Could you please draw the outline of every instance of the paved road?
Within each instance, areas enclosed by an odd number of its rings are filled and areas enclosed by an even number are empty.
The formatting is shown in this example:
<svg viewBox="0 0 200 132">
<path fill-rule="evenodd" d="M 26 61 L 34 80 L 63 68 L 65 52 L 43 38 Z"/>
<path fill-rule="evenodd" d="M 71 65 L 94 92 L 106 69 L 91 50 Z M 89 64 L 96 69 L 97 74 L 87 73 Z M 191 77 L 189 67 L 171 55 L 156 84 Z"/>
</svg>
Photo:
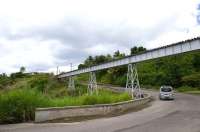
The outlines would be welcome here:
<svg viewBox="0 0 200 132">
<path fill-rule="evenodd" d="M 151 104 L 153 105 L 138 112 L 134 112 L 119 116 L 116 117 L 104 118 L 73 123 L 62 123 L 57 124 L 53 123 L 43 124 L 32 124 L 32 123 L 13 125 L 8 125 L 0 126 L 0 132 L 8 131 L 11 132 L 200 132 L 200 96 L 189 95 L 183 94 L 177 94 L 175 101 L 160 101 L 157 99 Z M 158 93 L 153 92 L 152 93 L 156 98 Z"/>
</svg>

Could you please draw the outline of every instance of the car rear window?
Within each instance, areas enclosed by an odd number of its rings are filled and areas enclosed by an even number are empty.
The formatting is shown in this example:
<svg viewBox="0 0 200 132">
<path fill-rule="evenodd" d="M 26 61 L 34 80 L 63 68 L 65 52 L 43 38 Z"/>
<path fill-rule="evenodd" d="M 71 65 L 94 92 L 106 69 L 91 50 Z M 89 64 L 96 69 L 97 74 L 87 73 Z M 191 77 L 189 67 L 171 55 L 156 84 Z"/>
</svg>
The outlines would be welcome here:
<svg viewBox="0 0 200 132">
<path fill-rule="evenodd" d="M 172 90 L 172 88 L 161 88 L 161 91 L 164 92 L 171 92 Z"/>
</svg>

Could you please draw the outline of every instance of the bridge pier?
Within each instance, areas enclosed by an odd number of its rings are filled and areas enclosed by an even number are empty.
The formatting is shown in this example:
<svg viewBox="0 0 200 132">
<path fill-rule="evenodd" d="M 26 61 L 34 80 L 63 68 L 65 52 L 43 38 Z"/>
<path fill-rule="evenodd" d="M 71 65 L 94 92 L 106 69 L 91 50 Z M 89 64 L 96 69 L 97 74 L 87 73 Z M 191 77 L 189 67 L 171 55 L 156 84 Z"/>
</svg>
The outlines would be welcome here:
<svg viewBox="0 0 200 132">
<path fill-rule="evenodd" d="M 91 72 L 89 73 L 89 77 L 88 90 L 88 94 L 92 95 L 95 91 L 98 95 L 98 92 L 97 85 L 95 72 Z"/>
<path fill-rule="evenodd" d="M 138 75 L 136 65 L 137 64 L 128 64 L 128 70 L 127 75 L 126 88 L 128 91 L 128 88 L 131 88 L 132 98 L 136 97 L 137 98 L 141 98 L 141 94 L 142 96 L 139 82 Z"/>
</svg>

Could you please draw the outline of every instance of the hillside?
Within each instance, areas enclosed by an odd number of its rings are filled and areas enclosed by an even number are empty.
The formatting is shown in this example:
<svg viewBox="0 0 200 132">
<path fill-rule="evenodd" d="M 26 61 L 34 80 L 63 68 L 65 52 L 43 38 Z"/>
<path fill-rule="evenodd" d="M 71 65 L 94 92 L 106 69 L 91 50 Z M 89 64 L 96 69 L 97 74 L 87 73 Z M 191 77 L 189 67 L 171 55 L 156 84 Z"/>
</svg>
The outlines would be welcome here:
<svg viewBox="0 0 200 132">
<path fill-rule="evenodd" d="M 67 80 L 62 81 L 57 79 L 54 75 L 50 74 L 36 73 L 32 74 L 26 73 L 19 72 L 15 73 L 12 73 L 10 77 L 4 74 L 0 76 L 0 124 L 5 123 L 15 123 L 22 122 L 33 121 L 35 117 L 35 109 L 39 107 L 53 107 L 74 106 L 87 105 L 102 104 L 106 104 L 113 103 L 130 100 L 131 96 L 127 93 L 113 93 L 112 91 L 101 89 L 99 89 L 98 93 L 93 93 L 92 95 L 87 93 L 87 86 L 80 84 L 76 83 L 76 89 L 72 90 L 67 88 Z"/>
<path fill-rule="evenodd" d="M 148 88 L 157 88 L 162 85 L 170 85 L 177 89 L 179 91 L 196 90 L 200 90 L 200 51 L 196 51 L 194 52 L 186 53 L 173 56 L 170 56 L 138 63 L 137 66 L 139 77 L 140 83 L 143 87 Z M 120 66 L 122 67 L 112 68 L 96 72 L 97 79 L 98 83 L 112 84 L 115 85 L 125 86 L 126 80 L 127 66 Z M 109 55 L 105 55 L 95 56 L 96 57 L 89 56 L 84 62 L 84 63 L 79 65 L 79 69 L 102 63 L 108 61 L 124 57 L 126 55 L 118 51 L 116 52 L 115 52 L 113 56 Z M 80 81 L 87 81 L 88 75 L 86 74 L 82 74 L 84 75 L 79 75 L 77 79 Z M 147 49 L 143 48 L 142 50 L 137 50 L 142 48 L 140 48 L 135 47 L 134 52 L 132 47 L 131 52 L 133 54 L 141 52 Z"/>
</svg>

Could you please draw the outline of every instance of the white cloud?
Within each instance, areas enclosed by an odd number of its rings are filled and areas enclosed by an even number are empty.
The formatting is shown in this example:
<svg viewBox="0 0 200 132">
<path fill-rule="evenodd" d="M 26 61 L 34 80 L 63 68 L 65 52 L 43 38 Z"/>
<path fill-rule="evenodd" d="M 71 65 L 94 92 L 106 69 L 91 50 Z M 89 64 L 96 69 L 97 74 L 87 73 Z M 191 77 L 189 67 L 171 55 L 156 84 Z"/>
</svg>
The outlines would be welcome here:
<svg viewBox="0 0 200 132">
<path fill-rule="evenodd" d="M 119 50 L 119 48 L 117 44 L 113 44 L 101 43 L 102 44 L 97 44 L 85 49 L 85 53 L 86 52 L 91 55 L 96 56 L 94 55 L 107 54 L 111 54 L 118 50 Z M 125 53 L 130 52 L 128 51 L 131 50 L 126 47 L 122 45 L 120 45 L 120 48 L 121 50 L 127 52 Z"/>
<path fill-rule="evenodd" d="M 1 49 L 0 56 L 0 65 L 1 63 L 0 71 L 15 72 L 13 71 L 19 70 L 19 67 L 24 66 L 28 68 L 27 70 L 29 71 L 38 70 L 42 69 L 42 67 L 49 67 L 54 66 L 54 62 L 56 58 L 55 57 L 54 59 L 53 52 L 56 52 L 61 46 L 58 42 L 51 40 L 43 42 L 44 41 L 37 41 L 30 39 L 24 39 L 16 41 L 17 40 L 10 40 L 0 39 L 0 45 Z M 42 66 L 40 67 L 35 67 L 34 69 L 34 66 Z"/>
<path fill-rule="evenodd" d="M 197 11 L 198 4 L 200 4 L 200 0 L 169 0 L 165 1 L 161 0 L 117 0 L 100 0 L 102 1 L 94 0 L 19 0 L 15 1 L 11 0 L 0 0 L 0 72 L 9 72 L 7 73 L 18 71 L 20 66 L 26 66 L 28 71 L 55 71 L 57 65 L 61 65 L 62 72 L 69 70 L 68 64 L 72 62 L 75 64 L 82 62 L 84 58 L 89 55 L 106 54 L 112 54 L 114 51 L 119 50 L 128 54 L 131 47 L 139 44 L 149 48 L 154 48 L 200 35 L 200 27 L 197 21 L 197 15 L 200 11 Z"/>
</svg>

